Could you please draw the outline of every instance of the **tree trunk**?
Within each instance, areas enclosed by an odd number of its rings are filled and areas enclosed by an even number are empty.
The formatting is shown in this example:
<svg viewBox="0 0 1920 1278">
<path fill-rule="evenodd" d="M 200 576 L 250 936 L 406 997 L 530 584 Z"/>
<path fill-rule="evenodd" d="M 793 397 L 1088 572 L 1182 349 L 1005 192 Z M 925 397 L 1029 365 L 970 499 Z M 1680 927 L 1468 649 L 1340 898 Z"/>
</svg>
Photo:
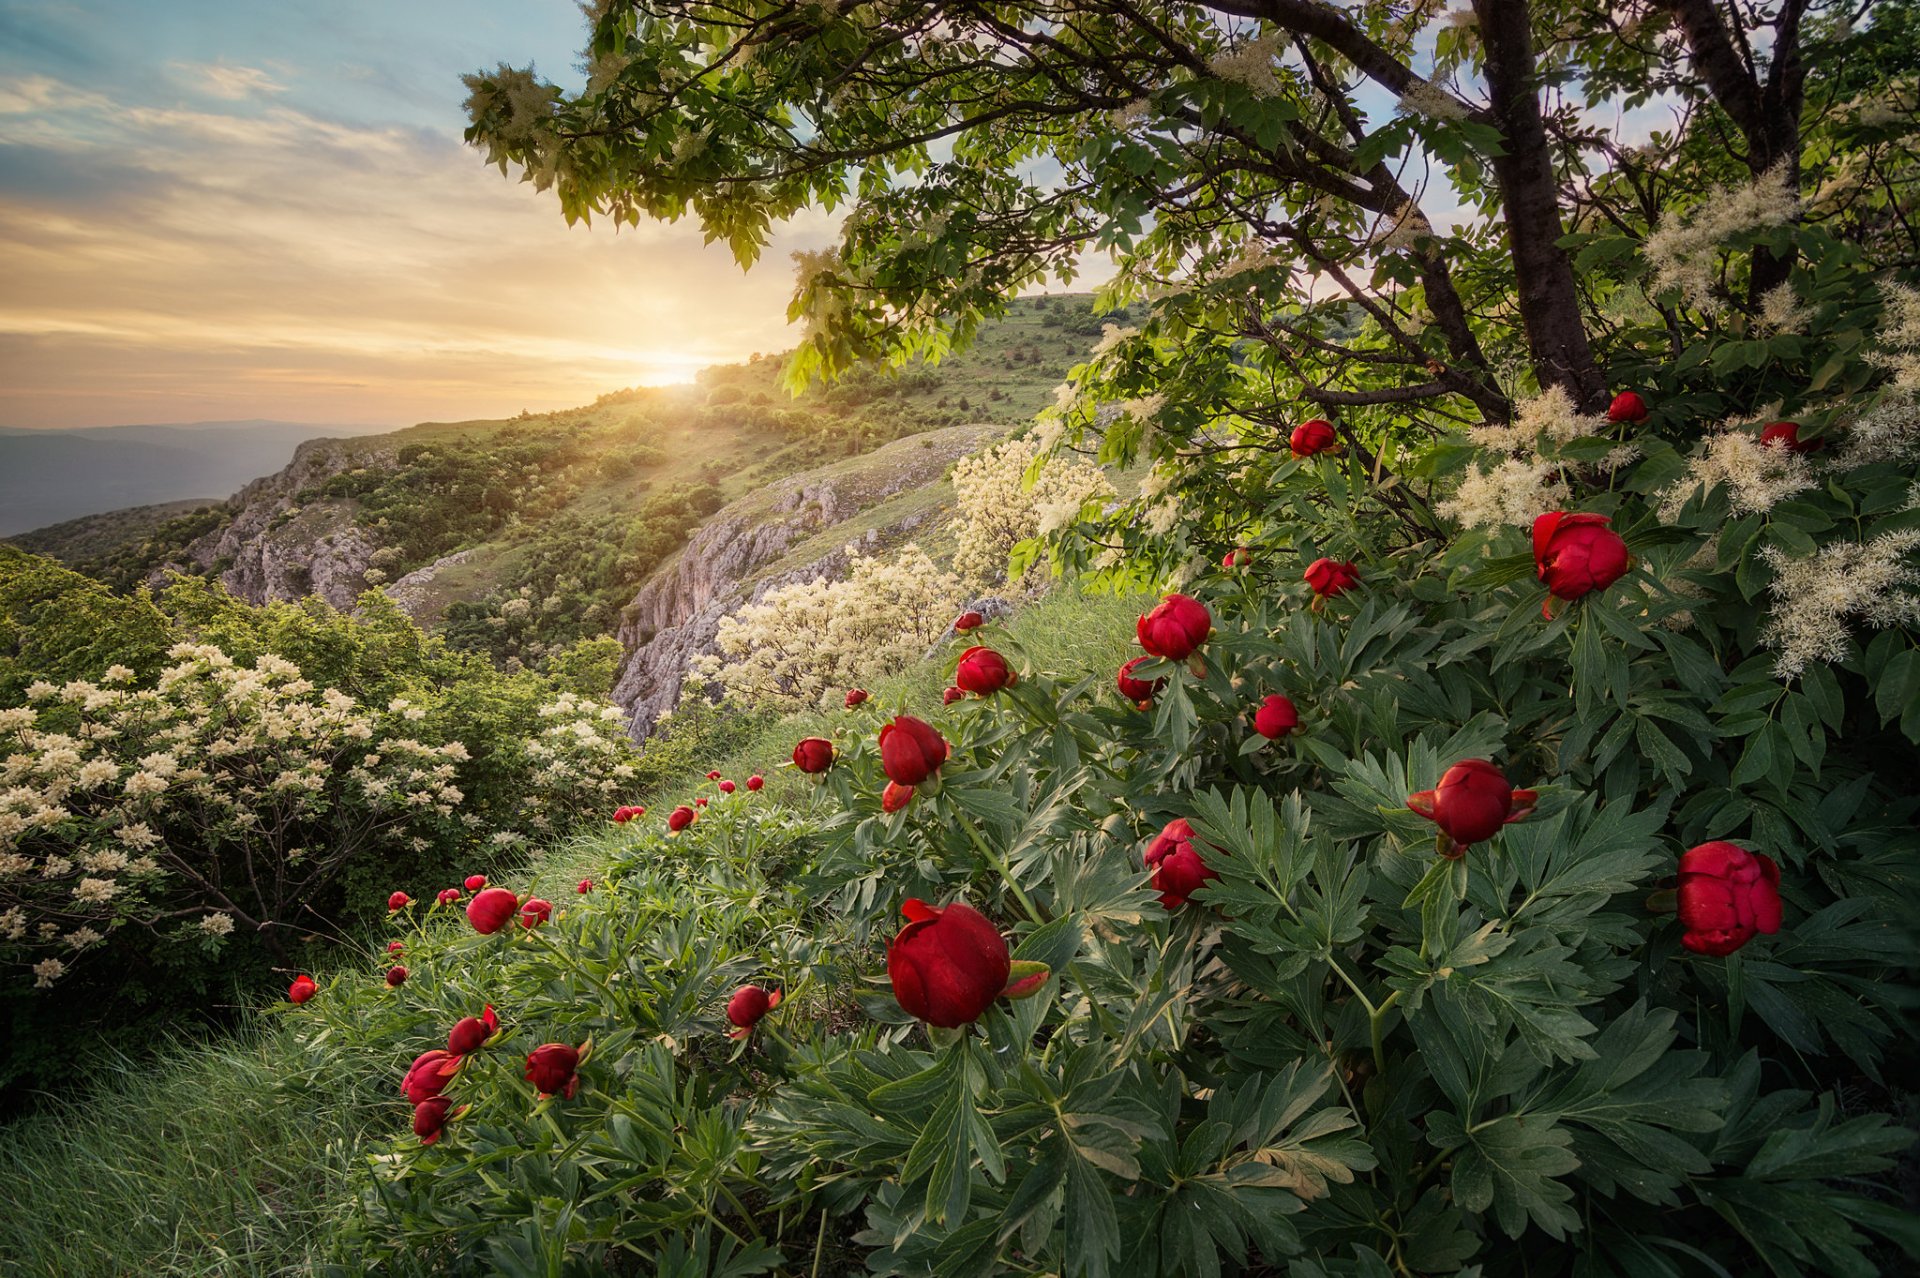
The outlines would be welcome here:
<svg viewBox="0 0 1920 1278">
<path fill-rule="evenodd" d="M 1503 199 L 1505 225 L 1516 276 L 1518 302 L 1536 377 L 1542 387 L 1562 386 L 1582 411 L 1596 411 L 1608 402 L 1605 382 L 1592 357 L 1570 259 L 1558 243 L 1564 232 L 1557 200 L 1557 181 L 1539 99 L 1526 0 L 1472 0 L 1486 54 L 1486 72 L 1493 114 L 1501 128 L 1505 153 L 1492 161 Z"/>
</svg>

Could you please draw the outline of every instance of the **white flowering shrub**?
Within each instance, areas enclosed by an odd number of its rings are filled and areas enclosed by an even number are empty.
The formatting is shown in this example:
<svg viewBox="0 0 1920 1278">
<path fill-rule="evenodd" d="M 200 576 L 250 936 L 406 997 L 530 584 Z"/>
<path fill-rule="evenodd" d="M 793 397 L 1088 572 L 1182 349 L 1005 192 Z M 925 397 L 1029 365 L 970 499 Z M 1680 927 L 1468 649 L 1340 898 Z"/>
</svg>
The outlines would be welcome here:
<svg viewBox="0 0 1920 1278">
<path fill-rule="evenodd" d="M 948 629 L 967 596 L 964 584 L 955 572 L 941 570 L 919 546 L 910 544 L 891 557 L 864 556 L 850 550 L 848 576 L 836 582 L 824 577 L 775 589 L 721 621 L 716 639 L 717 653 L 694 662 L 695 674 L 716 683 L 729 697 L 742 704 L 795 707 L 837 703 L 846 690 L 921 657 Z"/>
<path fill-rule="evenodd" d="M 1115 491 L 1100 467 L 1068 458 L 1047 455 L 1043 439 L 1025 437 L 1009 441 L 957 462 L 952 476 L 956 509 L 954 524 L 958 542 L 953 567 L 970 585 L 990 587 L 1004 581 L 1014 549 L 1024 541 L 1075 525 L 1089 502 L 1111 499 Z M 1109 326 L 1108 343 L 1121 331 Z"/>
</svg>

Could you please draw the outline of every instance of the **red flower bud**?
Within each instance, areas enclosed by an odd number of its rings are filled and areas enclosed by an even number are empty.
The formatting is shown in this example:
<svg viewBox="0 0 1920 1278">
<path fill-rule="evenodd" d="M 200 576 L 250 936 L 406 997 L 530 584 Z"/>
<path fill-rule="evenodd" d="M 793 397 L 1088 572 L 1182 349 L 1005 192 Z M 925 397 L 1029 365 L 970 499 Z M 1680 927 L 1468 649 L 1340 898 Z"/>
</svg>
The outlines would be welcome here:
<svg viewBox="0 0 1920 1278">
<path fill-rule="evenodd" d="M 464 882 L 464 886 L 467 891 L 477 892 L 486 887 L 487 879 L 485 875 L 476 874 L 468 877 Z"/>
<path fill-rule="evenodd" d="M 1176 593 L 1168 595 L 1147 614 L 1138 619 L 1136 631 L 1139 644 L 1150 655 L 1177 661 L 1184 660 L 1206 640 L 1212 629 L 1211 614 L 1203 604 L 1189 596 Z"/>
<path fill-rule="evenodd" d="M 909 1014 L 936 1026 L 952 1029 L 975 1021 L 1006 988 L 1012 968 L 1005 940 L 984 916 L 961 901 L 939 909 L 912 898 L 902 906 L 902 913 L 909 921 L 889 946 L 887 958 L 888 974 L 898 1002 Z"/>
<path fill-rule="evenodd" d="M 722 774 L 717 770 L 713 770 L 706 773 L 706 778 L 711 781 L 720 779 Z"/>
<path fill-rule="evenodd" d="M 468 1016 L 457 1022 L 450 1032 L 447 1051 L 453 1056 L 465 1056 L 479 1049 L 498 1028 L 498 1020 L 493 1008 L 488 1005 L 482 1018 Z"/>
<path fill-rule="evenodd" d="M 758 774 L 754 774 L 749 777 L 746 782 L 746 788 L 751 792 L 757 792 L 762 789 L 765 783 L 764 777 Z"/>
<path fill-rule="evenodd" d="M 1254 727 L 1258 734 L 1269 739 L 1276 739 L 1289 733 L 1298 725 L 1298 714 L 1290 699 L 1282 695 L 1274 694 L 1266 697 L 1254 714 Z"/>
<path fill-rule="evenodd" d="M 409 1101 L 417 1105 L 441 1093 L 459 1069 L 462 1062 L 459 1055 L 440 1049 L 432 1049 L 417 1056 L 403 1079 L 402 1091 Z"/>
<path fill-rule="evenodd" d="M 643 816 L 646 810 L 644 806 L 634 805 L 624 805 L 616 808 L 611 818 L 614 823 L 625 824 L 636 818 Z"/>
<path fill-rule="evenodd" d="M 870 695 L 864 689 L 854 688 L 847 691 L 845 698 L 845 707 L 849 709 L 856 707 L 866 701 Z"/>
<path fill-rule="evenodd" d="M 415 1106 L 412 1124 L 412 1130 L 424 1146 L 436 1143 L 444 1132 L 452 1102 L 445 1097 L 435 1096 L 423 1101 Z"/>
<path fill-rule="evenodd" d="M 404 948 L 404 942 L 400 940 L 393 940 L 388 943 L 386 947 L 387 952 L 391 954 L 397 954 L 403 952 Z"/>
<path fill-rule="evenodd" d="M 1223 568 L 1232 569 L 1250 563 L 1251 551 L 1245 547 L 1239 547 L 1225 555 L 1221 562 Z"/>
<path fill-rule="evenodd" d="M 1640 394 L 1630 391 L 1618 393 L 1612 400 L 1607 413 L 1609 421 L 1616 423 L 1630 423 L 1635 424 L 1645 421 L 1649 415 L 1649 408 Z"/>
<path fill-rule="evenodd" d="M 1317 597 L 1324 598 L 1338 596 L 1358 583 L 1360 575 L 1353 561 L 1337 561 L 1323 557 L 1313 562 L 1305 571 L 1303 577 Z"/>
<path fill-rule="evenodd" d="M 581 895 L 590 894 L 594 887 L 594 882 L 589 878 L 579 881 L 577 888 L 577 893 Z"/>
<path fill-rule="evenodd" d="M 1681 943 L 1692 952 L 1718 957 L 1729 955 L 1747 944 L 1757 933 L 1776 934 L 1781 926 L 1782 908 L 1778 887 L 1780 876 L 1776 863 L 1765 854 L 1753 853 L 1726 841 L 1704 843 L 1681 855 L 1678 868 L 1677 914 L 1684 931 Z"/>
<path fill-rule="evenodd" d="M 1295 458 L 1304 458 L 1332 450 L 1337 447 L 1338 441 L 1334 428 L 1327 420 L 1313 419 L 1299 425 L 1291 432 L 1289 440 L 1290 451 Z"/>
<path fill-rule="evenodd" d="M 467 904 L 467 917 L 476 931 L 482 934 L 494 934 L 505 926 L 518 908 L 518 900 L 514 893 L 503 888 L 488 888 L 480 892 Z"/>
<path fill-rule="evenodd" d="M 948 744 L 938 731 L 918 718 L 901 714 L 879 731 L 878 742 L 883 769 L 889 779 L 904 786 L 918 786 L 936 774 L 948 756 Z"/>
<path fill-rule="evenodd" d="M 771 995 L 756 986 L 742 986 L 732 996 L 727 1004 L 726 1013 L 729 1022 L 737 1028 L 728 1036 L 736 1039 L 746 1037 L 766 1014 L 778 1006 L 782 999 L 784 992 L 776 990 Z"/>
<path fill-rule="evenodd" d="M 390 913 L 395 912 L 411 904 L 411 898 L 403 891 L 395 891 L 390 896 L 387 903 Z"/>
<path fill-rule="evenodd" d="M 303 1004 L 313 998 L 317 991 L 317 984 L 310 975 L 300 974 L 289 985 L 288 1000 L 296 1005 Z"/>
<path fill-rule="evenodd" d="M 1160 901 L 1164 909 L 1173 910 L 1186 904 L 1190 896 L 1209 880 L 1217 877 L 1217 871 L 1209 867 L 1198 851 L 1190 824 L 1184 819 L 1174 819 L 1150 842 L 1144 853 L 1145 866 L 1151 873 L 1151 886 L 1160 893 Z"/>
<path fill-rule="evenodd" d="M 1017 683 L 1017 675 L 1002 656 L 990 648 L 978 646 L 967 649 L 962 655 L 956 669 L 955 684 L 965 691 L 985 697 Z"/>
<path fill-rule="evenodd" d="M 703 809 L 707 807 L 709 802 L 708 798 L 704 796 L 700 796 L 695 798 L 694 802 L 697 808 Z"/>
<path fill-rule="evenodd" d="M 529 930 L 548 921 L 553 907 L 549 901 L 541 898 L 531 898 L 521 907 L 520 922 L 522 927 Z"/>
<path fill-rule="evenodd" d="M 576 1094 L 579 1080 L 577 1072 L 580 1056 L 578 1049 L 563 1044 L 549 1043 L 538 1047 L 528 1054 L 525 1080 L 533 1083 L 540 1100 L 559 1093 L 569 1100 Z"/>
<path fill-rule="evenodd" d="M 445 888 L 436 894 L 437 903 L 444 906 L 459 902 L 462 896 L 461 890 L 457 888 Z"/>
<path fill-rule="evenodd" d="M 409 975 L 407 967 L 396 965 L 387 971 L 385 978 L 386 984 L 390 987 L 397 987 L 405 982 Z"/>
<path fill-rule="evenodd" d="M 893 814 L 905 808 L 915 796 L 915 787 L 890 781 L 883 791 L 881 805 L 884 813 Z"/>
<path fill-rule="evenodd" d="M 981 627 L 984 623 L 983 615 L 977 611 L 968 611 L 963 613 L 953 622 L 952 629 L 959 633 L 965 633 Z"/>
<path fill-rule="evenodd" d="M 1825 439 L 1812 439 L 1802 442 L 1799 437 L 1800 425 L 1786 420 L 1765 425 L 1759 436 L 1759 442 L 1764 446 L 1780 446 L 1792 453 L 1803 454 L 1819 451 L 1825 446 Z"/>
<path fill-rule="evenodd" d="M 950 705 L 957 701 L 962 700 L 965 696 L 964 690 L 956 686 L 950 686 L 943 692 L 943 705 Z"/>
<path fill-rule="evenodd" d="M 1556 598 L 1575 600 L 1594 590 L 1606 588 L 1626 573 L 1632 560 L 1625 543 L 1610 527 L 1607 516 L 1591 513 L 1548 512 L 1535 519 L 1533 530 L 1533 545 L 1538 577 Z"/>
<path fill-rule="evenodd" d="M 1123 696 L 1140 708 L 1146 708 L 1165 684 L 1164 676 L 1150 681 L 1134 678 L 1131 671 L 1154 658 L 1143 656 L 1134 658 L 1123 664 L 1116 677 L 1116 685 Z"/>
<path fill-rule="evenodd" d="M 730 779 L 724 779 L 719 781 L 717 787 L 720 792 L 724 794 L 731 794 L 735 792 L 736 788 L 736 784 Z"/>
<path fill-rule="evenodd" d="M 1436 789 L 1408 796 L 1407 807 L 1435 823 L 1448 841 L 1442 853 L 1453 858 L 1463 854 L 1466 846 L 1489 838 L 1505 825 L 1529 815 L 1537 797 L 1532 790 L 1513 790 L 1501 770 L 1487 760 L 1467 759 L 1448 768 Z"/>
<path fill-rule="evenodd" d="M 825 772 L 832 764 L 835 752 L 832 742 L 824 738 L 810 737 L 798 742 L 793 752 L 792 759 L 794 766 L 803 773 L 816 774 Z"/>
<path fill-rule="evenodd" d="M 667 823 L 670 831 L 678 833 L 693 824 L 696 818 L 696 813 L 694 809 L 686 805 L 679 805 L 669 815 Z"/>
</svg>

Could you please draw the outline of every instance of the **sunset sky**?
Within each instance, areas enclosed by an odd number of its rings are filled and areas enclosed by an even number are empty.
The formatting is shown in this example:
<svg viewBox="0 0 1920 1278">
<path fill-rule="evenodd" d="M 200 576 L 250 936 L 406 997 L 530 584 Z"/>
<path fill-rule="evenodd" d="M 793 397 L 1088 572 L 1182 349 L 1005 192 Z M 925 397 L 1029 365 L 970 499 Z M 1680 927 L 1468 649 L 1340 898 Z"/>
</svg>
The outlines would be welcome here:
<svg viewBox="0 0 1920 1278">
<path fill-rule="evenodd" d="M 0 0 L 0 426 L 73 426 L 247 418 L 399 425 L 572 406 L 624 385 L 682 380 L 699 367 L 793 344 L 783 316 L 792 283 L 788 252 L 829 242 L 833 223 L 822 215 L 789 224 L 752 274 L 743 274 L 722 247 L 704 247 L 695 224 L 567 228 L 555 200 L 490 169 L 462 141 L 462 73 L 510 60 L 571 85 L 585 21 L 572 0 L 333 0 L 309 6 L 232 0 Z"/>
</svg>

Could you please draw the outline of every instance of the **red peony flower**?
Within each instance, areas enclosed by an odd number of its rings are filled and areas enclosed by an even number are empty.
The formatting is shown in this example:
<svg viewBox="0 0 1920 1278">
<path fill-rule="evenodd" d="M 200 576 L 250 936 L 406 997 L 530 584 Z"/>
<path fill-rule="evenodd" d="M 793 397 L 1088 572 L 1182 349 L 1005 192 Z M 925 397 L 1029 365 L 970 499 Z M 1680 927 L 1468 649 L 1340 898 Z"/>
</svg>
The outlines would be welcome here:
<svg viewBox="0 0 1920 1278">
<path fill-rule="evenodd" d="M 637 805 L 625 805 L 616 808 L 611 818 L 614 823 L 625 824 L 645 814 L 647 808 Z"/>
<path fill-rule="evenodd" d="M 1776 863 L 1767 855 L 1750 852 L 1730 842 L 1716 841 L 1700 845 L 1681 855 L 1676 909 L 1684 932 L 1681 943 L 1690 951 L 1720 958 L 1739 950 L 1758 933 L 1776 934 L 1781 926 L 1782 906 L 1778 888 L 1780 876 Z"/>
<path fill-rule="evenodd" d="M 912 898 L 902 906 L 902 913 L 909 921 L 888 947 L 887 970 L 898 1002 L 910 1014 L 935 1026 L 954 1028 L 974 1022 L 1008 986 L 1011 964 L 1007 944 L 991 923 L 977 911 L 960 901 L 939 909 Z"/>
<path fill-rule="evenodd" d="M 1217 877 L 1217 871 L 1209 867 L 1198 851 L 1190 824 L 1184 819 L 1175 819 L 1167 824 L 1145 849 L 1144 862 L 1151 875 L 1151 886 L 1160 893 L 1162 907 L 1172 911 L 1186 904 L 1190 896 L 1209 880 Z"/>
<path fill-rule="evenodd" d="M 713 770 L 706 773 L 706 778 L 711 781 L 719 780 L 722 774 L 717 770 Z"/>
<path fill-rule="evenodd" d="M 393 940 L 388 943 L 386 947 L 387 952 L 391 954 L 396 954 L 404 952 L 404 942 L 400 940 Z"/>
<path fill-rule="evenodd" d="M 445 888 L 436 894 L 436 902 L 440 905 L 448 905 L 456 903 L 462 898 L 462 891 L 457 888 Z"/>
<path fill-rule="evenodd" d="M 1435 789 L 1408 796 L 1407 807 L 1437 824 L 1443 836 L 1441 854 L 1455 859 L 1464 853 L 1466 846 L 1489 838 L 1505 825 L 1529 815 L 1538 796 L 1531 790 L 1512 790 L 1500 769 L 1484 759 L 1467 759 L 1448 768 Z"/>
<path fill-rule="evenodd" d="M 477 892 L 486 887 L 487 879 L 485 875 L 476 874 L 468 877 L 464 882 L 464 886 L 467 891 Z"/>
<path fill-rule="evenodd" d="M 746 787 L 749 792 L 757 792 L 762 789 L 765 783 L 764 777 L 758 774 L 754 774 L 749 777 L 746 782 Z"/>
<path fill-rule="evenodd" d="M 845 698 L 845 707 L 849 709 L 853 708 L 868 700 L 869 695 L 864 689 L 854 688 L 847 691 Z"/>
<path fill-rule="evenodd" d="M 727 1004 L 726 1013 L 729 1022 L 736 1027 L 728 1036 L 737 1039 L 747 1037 L 761 1019 L 780 1004 L 784 991 L 777 990 L 770 994 L 756 986 L 742 986 L 732 996 Z"/>
<path fill-rule="evenodd" d="M 881 805 L 884 813 L 893 814 L 905 808 L 914 798 L 916 791 L 914 786 L 889 781 L 883 792 Z"/>
<path fill-rule="evenodd" d="M 1313 419 L 1299 425 L 1291 432 L 1289 440 L 1290 451 L 1295 458 L 1304 458 L 1333 450 L 1338 446 L 1338 439 L 1334 428 L 1327 420 Z"/>
<path fill-rule="evenodd" d="M 1211 617 L 1207 607 L 1186 594 L 1168 594 L 1147 614 L 1138 619 L 1136 631 L 1139 644 L 1150 655 L 1177 661 L 1185 660 L 1206 640 L 1212 629 Z"/>
<path fill-rule="evenodd" d="M 1275 694 L 1266 696 L 1254 715 L 1254 727 L 1258 734 L 1269 739 L 1276 739 L 1289 733 L 1298 726 L 1298 714 L 1290 699 L 1282 695 Z"/>
<path fill-rule="evenodd" d="M 835 752 L 832 742 L 821 737 L 808 737 L 797 743 L 792 756 L 793 765 L 803 773 L 814 774 L 823 773 L 831 767 Z"/>
<path fill-rule="evenodd" d="M 553 907 L 549 901 L 541 898 L 529 898 L 521 908 L 520 921 L 522 927 L 529 930 L 548 921 Z"/>
<path fill-rule="evenodd" d="M 1251 551 L 1243 546 L 1229 552 L 1221 559 L 1222 568 L 1232 569 L 1250 563 Z"/>
<path fill-rule="evenodd" d="M 667 823 L 670 831 L 675 832 L 682 831 L 695 822 L 696 814 L 694 809 L 685 805 L 679 805 L 669 815 Z"/>
<path fill-rule="evenodd" d="M 1803 442 L 1799 437 L 1800 424 L 1789 421 L 1781 421 L 1769 424 L 1760 431 L 1759 442 L 1764 446 L 1780 446 L 1792 453 L 1803 454 L 1819 451 L 1826 445 L 1824 439 L 1811 439 Z"/>
<path fill-rule="evenodd" d="M 462 1061 L 460 1056 L 442 1049 L 432 1049 L 417 1056 L 403 1079 L 402 1091 L 409 1101 L 417 1105 L 441 1093 L 460 1068 Z"/>
<path fill-rule="evenodd" d="M 396 965 L 388 970 L 385 976 L 386 984 L 390 987 L 397 987 L 405 982 L 409 975 L 407 967 Z"/>
<path fill-rule="evenodd" d="M 724 779 L 718 782 L 717 787 L 720 792 L 724 794 L 731 794 L 735 792 L 736 788 L 736 784 L 730 779 Z"/>
<path fill-rule="evenodd" d="M 577 886 L 577 893 L 581 895 L 587 895 L 593 890 L 594 886 L 593 880 L 589 878 L 580 880 Z"/>
<path fill-rule="evenodd" d="M 517 909 L 519 902 L 514 893 L 503 888 L 488 888 L 477 893 L 467 907 L 467 917 L 476 931 L 482 934 L 494 934 L 505 926 Z"/>
<path fill-rule="evenodd" d="M 1611 402 L 1607 415 L 1610 422 L 1635 424 L 1645 421 L 1649 415 L 1649 408 L 1640 394 L 1630 391 L 1625 391 L 1616 395 Z"/>
<path fill-rule="evenodd" d="M 447 1052 L 454 1056 L 465 1056 L 477 1050 L 498 1030 L 499 1022 L 492 1006 L 487 1004 L 483 1017 L 464 1017 L 450 1030 Z"/>
<path fill-rule="evenodd" d="M 388 906 L 389 912 L 396 912 L 411 904 L 411 898 L 403 891 L 394 891 L 388 899 Z"/>
<path fill-rule="evenodd" d="M 290 984 L 288 994 L 289 1001 L 297 1005 L 305 1003 L 314 997 L 318 989 L 317 984 L 310 975 L 300 974 Z"/>
<path fill-rule="evenodd" d="M 943 705 L 950 705 L 957 701 L 962 700 L 966 695 L 964 690 L 956 686 L 950 686 L 943 692 Z"/>
<path fill-rule="evenodd" d="M 979 628 L 984 624 L 984 617 L 977 611 L 968 611 L 962 613 L 953 623 L 952 628 L 955 632 L 966 633 Z"/>
<path fill-rule="evenodd" d="M 557 1043 L 548 1043 L 538 1047 L 528 1054 L 525 1080 L 534 1084 L 540 1100 L 557 1094 L 571 1100 L 576 1093 L 579 1081 L 577 1071 L 580 1058 L 580 1052 L 573 1047 Z"/>
<path fill-rule="evenodd" d="M 444 1132 L 452 1102 L 445 1097 L 435 1096 L 415 1105 L 412 1129 L 423 1145 L 435 1144 Z"/>
<path fill-rule="evenodd" d="M 1164 676 L 1150 681 L 1133 677 L 1132 672 L 1140 665 L 1153 660 L 1150 656 L 1135 657 L 1122 665 L 1116 677 L 1116 685 L 1123 696 L 1143 710 L 1148 706 L 1165 683 Z"/>
<path fill-rule="evenodd" d="M 1017 675 L 1002 656 L 991 648 L 976 646 L 964 651 L 958 663 L 955 676 L 955 684 L 965 691 L 984 697 L 1017 684 Z"/>
<path fill-rule="evenodd" d="M 704 796 L 695 797 L 694 803 L 697 808 L 702 809 L 706 808 L 709 804 L 708 798 Z"/>
<path fill-rule="evenodd" d="M 905 786 L 918 786 L 936 774 L 948 756 L 948 744 L 938 731 L 920 719 L 901 714 L 879 731 L 878 740 L 883 770 L 890 780 Z"/>
<path fill-rule="evenodd" d="M 1302 575 L 1319 600 L 1338 596 L 1357 584 L 1360 578 L 1356 565 L 1351 561 L 1337 561 L 1324 557 L 1312 562 Z"/>
<path fill-rule="evenodd" d="M 1626 573 L 1632 560 L 1624 541 L 1609 526 L 1609 517 L 1593 513 L 1548 512 L 1536 518 L 1533 528 L 1533 545 L 1538 577 L 1556 598 L 1575 600 L 1594 590 L 1606 588 Z"/>
</svg>

